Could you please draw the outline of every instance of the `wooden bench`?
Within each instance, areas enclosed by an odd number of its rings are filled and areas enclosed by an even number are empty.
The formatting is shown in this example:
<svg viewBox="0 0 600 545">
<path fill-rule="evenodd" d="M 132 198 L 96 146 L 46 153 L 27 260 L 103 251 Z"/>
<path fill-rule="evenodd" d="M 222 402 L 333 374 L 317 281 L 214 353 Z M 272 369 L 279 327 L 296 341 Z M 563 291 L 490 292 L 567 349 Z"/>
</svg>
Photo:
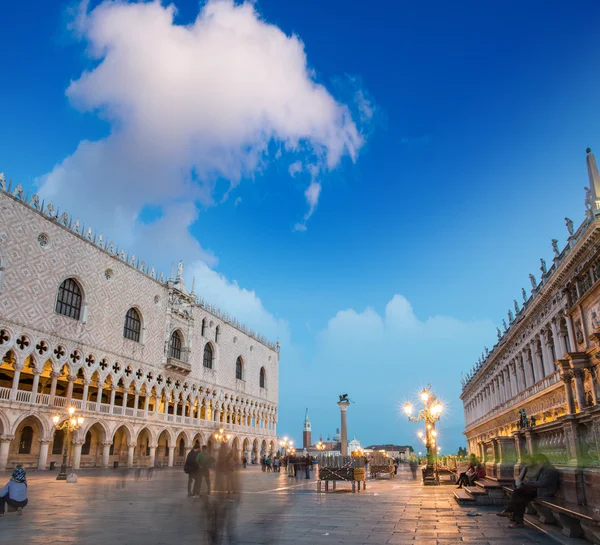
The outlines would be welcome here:
<svg viewBox="0 0 600 545">
<path fill-rule="evenodd" d="M 541 522 L 545 524 L 560 524 L 562 534 L 568 537 L 580 537 L 584 536 L 595 542 L 600 542 L 600 513 L 591 506 L 573 504 L 557 498 L 538 498 L 533 501 Z"/>
</svg>

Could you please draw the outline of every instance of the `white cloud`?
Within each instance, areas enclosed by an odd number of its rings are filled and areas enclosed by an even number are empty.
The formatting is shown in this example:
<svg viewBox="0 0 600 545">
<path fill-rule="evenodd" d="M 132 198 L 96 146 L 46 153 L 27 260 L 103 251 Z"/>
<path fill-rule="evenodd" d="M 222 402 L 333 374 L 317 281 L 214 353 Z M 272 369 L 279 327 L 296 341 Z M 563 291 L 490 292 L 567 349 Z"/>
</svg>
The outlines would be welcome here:
<svg viewBox="0 0 600 545">
<path fill-rule="evenodd" d="M 237 207 L 240 203 L 241 205 L 242 199 L 241 197 L 237 197 L 234 202 L 234 206 Z"/>
<path fill-rule="evenodd" d="M 233 187 L 262 168 L 268 160 L 283 158 L 282 150 L 298 157 L 296 170 L 313 173 L 337 167 L 344 155 L 354 161 L 364 141 L 347 105 L 336 101 L 308 67 L 303 42 L 261 19 L 252 2 L 236 4 L 231 0 L 210 0 L 203 5 L 195 21 L 185 26 L 174 23 L 175 7 L 157 2 L 134 3 L 105 1 L 90 12 L 84 0 L 76 11 L 71 27 L 88 46 L 88 54 L 97 63 L 71 82 L 66 93 L 73 106 L 106 119 L 110 125 L 109 135 L 97 141 L 82 140 L 75 151 L 38 180 L 39 194 L 102 232 L 108 238 L 159 267 L 168 268 L 170 262 L 183 258 L 202 272 L 197 282 L 207 282 L 206 290 L 215 303 L 234 314 L 236 309 L 259 329 L 258 316 L 268 329 L 279 330 L 256 296 L 207 268 L 217 265 L 216 255 L 202 247 L 189 231 L 199 215 L 198 203 L 215 206 L 214 192 L 217 179 L 226 179 Z M 148 225 L 138 220 L 145 206 L 160 207 L 163 216 Z M 305 194 L 312 214 L 321 188 L 312 182 Z M 266 154 L 272 143 L 278 148 L 275 154 Z M 306 216 L 300 229 L 306 229 Z"/>
<path fill-rule="evenodd" d="M 291 177 L 294 177 L 298 174 L 303 171 L 303 166 L 301 161 L 296 161 L 290 165 L 288 169 L 288 171 Z"/>
<path fill-rule="evenodd" d="M 459 370 L 465 366 L 465 362 L 474 361 L 485 343 L 494 337 L 495 326 L 491 321 L 483 320 L 464 321 L 448 316 L 435 315 L 423 320 L 417 317 L 409 301 L 401 295 L 395 295 L 387 304 L 382 315 L 370 307 L 361 312 L 351 309 L 340 311 L 328 321 L 326 328 L 319 333 L 317 351 L 307 372 L 316 374 L 321 387 L 332 390 L 332 394 L 348 393 L 356 404 L 356 409 L 351 407 L 349 413 L 350 435 L 357 434 L 356 430 L 371 430 L 374 417 L 380 420 L 377 431 L 384 427 L 389 429 L 390 437 L 372 436 L 358 437 L 364 442 L 401 442 L 415 445 L 414 435 L 418 429 L 412 424 L 408 424 L 400 412 L 401 403 L 415 396 L 419 389 L 430 383 L 434 391 L 449 405 L 445 418 L 440 424 L 441 444 L 448 449 L 455 449 L 464 442 L 461 435 L 464 423 L 462 407 L 458 398 L 460 390 Z M 327 406 L 316 406 L 314 410 L 331 416 L 324 417 L 324 425 L 331 429 L 337 425 L 335 413 Z"/>
</svg>

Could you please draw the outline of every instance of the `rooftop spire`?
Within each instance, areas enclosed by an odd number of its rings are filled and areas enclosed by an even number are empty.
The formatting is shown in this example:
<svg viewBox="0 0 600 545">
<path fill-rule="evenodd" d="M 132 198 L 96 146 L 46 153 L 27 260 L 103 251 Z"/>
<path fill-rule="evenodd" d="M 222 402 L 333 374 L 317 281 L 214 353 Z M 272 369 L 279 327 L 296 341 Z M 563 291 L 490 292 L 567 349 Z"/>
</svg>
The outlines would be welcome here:
<svg viewBox="0 0 600 545">
<path fill-rule="evenodd" d="M 586 148 L 587 155 L 586 159 L 589 181 L 589 188 L 586 188 L 586 207 L 591 217 L 590 219 L 600 216 L 600 177 L 595 157 L 590 148 Z"/>
<path fill-rule="evenodd" d="M 305 418 L 305 422 L 308 421 L 309 421 L 309 417 L 308 408 L 306 408 Z"/>
</svg>

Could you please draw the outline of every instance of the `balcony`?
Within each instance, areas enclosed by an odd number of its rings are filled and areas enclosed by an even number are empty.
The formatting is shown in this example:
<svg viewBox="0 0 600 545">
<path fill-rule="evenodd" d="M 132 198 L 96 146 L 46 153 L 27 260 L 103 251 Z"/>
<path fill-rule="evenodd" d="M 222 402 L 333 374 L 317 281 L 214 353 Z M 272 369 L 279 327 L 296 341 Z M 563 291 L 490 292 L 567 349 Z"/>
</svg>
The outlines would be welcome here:
<svg viewBox="0 0 600 545">
<path fill-rule="evenodd" d="M 192 371 L 191 364 L 190 364 L 183 360 L 171 357 L 168 357 L 165 365 L 165 369 L 176 372 L 180 374 L 187 375 Z M 183 353 L 181 357 L 186 357 Z"/>
</svg>

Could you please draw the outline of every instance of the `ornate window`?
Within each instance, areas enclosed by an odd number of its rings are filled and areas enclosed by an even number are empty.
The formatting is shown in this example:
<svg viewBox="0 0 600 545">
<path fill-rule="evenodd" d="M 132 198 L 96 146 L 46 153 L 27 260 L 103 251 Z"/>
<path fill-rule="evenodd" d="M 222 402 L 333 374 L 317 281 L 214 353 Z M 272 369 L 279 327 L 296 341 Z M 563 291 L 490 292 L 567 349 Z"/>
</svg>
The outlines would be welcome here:
<svg viewBox="0 0 600 545">
<path fill-rule="evenodd" d="M 89 430 L 86 434 L 85 441 L 81 449 L 81 455 L 88 455 L 90 454 L 91 446 L 92 434 Z"/>
<path fill-rule="evenodd" d="M 204 349 L 203 364 L 205 368 L 212 369 L 213 367 L 213 351 L 211 345 L 207 343 Z"/>
<path fill-rule="evenodd" d="M 260 376 L 259 378 L 260 388 L 266 388 L 266 373 L 264 368 L 263 366 L 260 370 Z"/>
<path fill-rule="evenodd" d="M 215 333 L 215 343 L 217 343 L 219 342 L 220 330 L 219 326 L 216 326 Z"/>
<path fill-rule="evenodd" d="M 30 426 L 25 426 L 21 432 L 21 436 L 19 444 L 19 449 L 18 454 L 31 454 L 31 449 L 33 437 L 33 428 Z"/>
<path fill-rule="evenodd" d="M 236 363 L 236 379 L 243 380 L 243 361 L 241 357 L 241 356 L 237 358 Z"/>
<path fill-rule="evenodd" d="M 171 336 L 169 346 L 169 358 L 181 359 L 181 355 L 182 343 L 181 335 L 179 331 L 174 331 Z"/>
<path fill-rule="evenodd" d="M 67 316 L 76 320 L 80 319 L 83 298 L 81 289 L 75 280 L 71 278 L 68 278 L 60 285 L 55 310 L 58 314 Z"/>
<path fill-rule="evenodd" d="M 123 334 L 124 338 L 137 342 L 140 342 L 141 323 L 141 318 L 139 312 L 135 308 L 131 308 L 127 311 L 125 319 Z"/>
<path fill-rule="evenodd" d="M 63 430 L 56 430 L 54 434 L 53 444 L 52 449 L 52 455 L 61 455 L 63 450 L 64 444 L 64 437 L 65 435 Z"/>
<path fill-rule="evenodd" d="M 204 336 L 205 336 L 206 324 L 206 319 L 202 319 L 201 330 L 201 335 Z"/>
</svg>

